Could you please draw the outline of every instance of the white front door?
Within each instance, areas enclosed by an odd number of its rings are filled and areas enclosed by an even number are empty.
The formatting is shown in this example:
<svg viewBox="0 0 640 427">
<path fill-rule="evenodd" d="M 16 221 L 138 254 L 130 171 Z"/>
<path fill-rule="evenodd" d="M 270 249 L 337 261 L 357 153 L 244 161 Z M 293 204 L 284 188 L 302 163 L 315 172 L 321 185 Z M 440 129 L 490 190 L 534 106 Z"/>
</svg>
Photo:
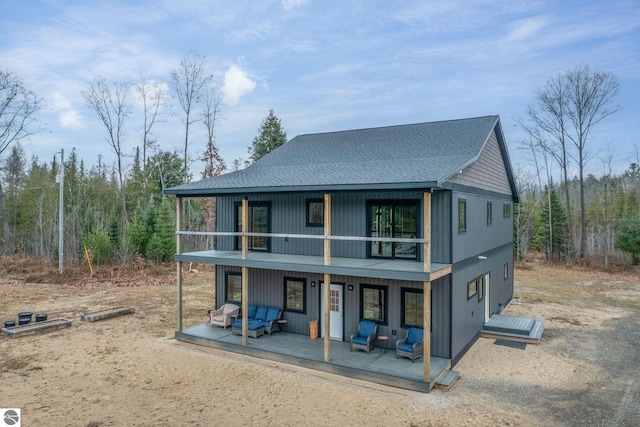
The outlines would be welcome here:
<svg viewBox="0 0 640 427">
<path fill-rule="evenodd" d="M 343 298 L 343 285 L 339 284 L 331 284 L 330 287 L 330 339 L 342 341 L 343 339 L 343 321 L 344 317 Z M 324 337 L 325 330 L 324 323 L 324 299 L 321 291 L 321 311 L 320 315 L 321 321 L 321 336 Z M 325 288 L 321 288 L 322 292 Z"/>
<path fill-rule="evenodd" d="M 485 311 L 484 320 L 486 323 L 489 319 L 491 314 L 490 313 L 490 275 L 488 272 L 485 276 L 484 281 L 485 286 L 484 293 Z"/>
</svg>

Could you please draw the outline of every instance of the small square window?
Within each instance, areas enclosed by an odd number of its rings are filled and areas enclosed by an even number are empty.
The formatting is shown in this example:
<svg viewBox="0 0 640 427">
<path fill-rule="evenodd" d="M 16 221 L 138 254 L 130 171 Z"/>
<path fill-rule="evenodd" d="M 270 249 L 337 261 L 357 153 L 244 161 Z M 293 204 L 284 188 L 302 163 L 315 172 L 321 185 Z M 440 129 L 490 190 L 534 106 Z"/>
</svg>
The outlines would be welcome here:
<svg viewBox="0 0 640 427">
<path fill-rule="evenodd" d="M 487 225 L 492 225 L 492 202 L 488 201 L 490 202 L 487 202 Z"/>
<path fill-rule="evenodd" d="M 478 281 L 479 280 L 475 279 L 474 280 L 468 283 L 468 299 L 472 298 L 474 296 L 478 293 Z"/>
<path fill-rule="evenodd" d="M 284 310 L 302 313 L 306 313 L 306 279 L 284 277 Z"/>
<path fill-rule="evenodd" d="M 467 217 L 466 214 L 466 199 L 458 199 L 458 224 L 459 232 L 466 232 L 467 228 L 466 221 Z"/>
<path fill-rule="evenodd" d="M 324 203 L 322 199 L 307 199 L 307 227 L 322 227 L 324 224 Z"/>
<path fill-rule="evenodd" d="M 503 216 L 506 218 L 511 217 L 511 205 L 510 203 L 506 203 L 504 204 L 503 205 Z"/>
</svg>

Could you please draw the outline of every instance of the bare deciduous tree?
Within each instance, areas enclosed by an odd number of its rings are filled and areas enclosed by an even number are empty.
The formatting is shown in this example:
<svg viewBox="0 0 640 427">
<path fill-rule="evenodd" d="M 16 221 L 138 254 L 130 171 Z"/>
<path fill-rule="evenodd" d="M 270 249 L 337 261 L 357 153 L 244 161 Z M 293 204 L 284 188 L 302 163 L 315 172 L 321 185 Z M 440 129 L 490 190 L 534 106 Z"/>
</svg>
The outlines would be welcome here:
<svg viewBox="0 0 640 427">
<path fill-rule="evenodd" d="M 166 94 L 165 85 L 160 82 L 150 80 L 142 76 L 140 82 L 135 85 L 135 89 L 139 96 L 143 109 L 143 126 L 139 129 L 143 139 L 142 152 L 142 162 L 141 166 L 144 171 L 147 161 L 147 150 L 151 148 L 156 141 L 151 138 L 153 126 L 160 121 L 163 107 L 168 103 L 170 99 Z"/>
<path fill-rule="evenodd" d="M 0 154 L 13 142 L 20 140 L 39 131 L 35 118 L 35 114 L 40 108 L 40 98 L 35 93 L 26 89 L 23 84 L 22 80 L 10 72 L 6 71 L 0 70 Z"/>
<path fill-rule="evenodd" d="M 580 257 L 584 257 L 586 249 L 586 206 L 584 192 L 584 170 L 589 158 L 588 142 L 595 126 L 605 118 L 619 110 L 619 106 L 613 106 L 612 101 L 619 91 L 619 81 L 612 73 L 592 72 L 588 65 L 582 65 L 553 77 L 548 80 L 545 86 L 536 93 L 536 105 L 528 108 L 527 114 L 532 123 L 530 127 L 524 127 L 532 135 L 532 130 L 547 133 L 549 142 L 544 147 L 557 161 L 562 170 L 565 192 L 565 202 L 569 229 L 573 231 L 568 179 L 569 157 L 577 163 L 579 172 L 580 210 L 580 242 L 578 252 Z M 571 151 L 569 145 L 573 145 L 575 150 Z"/>
<path fill-rule="evenodd" d="M 125 123 L 131 112 L 131 106 L 127 100 L 130 88 L 130 83 L 125 82 L 121 83 L 115 82 L 110 86 L 108 82 L 103 78 L 97 76 L 94 81 L 89 84 L 88 90 L 82 92 L 85 99 L 85 104 L 94 111 L 107 130 L 107 135 L 106 139 L 109 145 L 116 155 L 118 179 L 122 204 L 122 226 L 126 225 L 127 221 L 127 212 L 124 185 L 123 148 L 125 132 Z"/>
<path fill-rule="evenodd" d="M 189 51 L 182 60 L 179 68 L 171 73 L 171 77 L 173 81 L 177 97 L 184 114 L 183 122 L 185 126 L 184 151 L 183 154 L 183 182 L 187 182 L 189 161 L 188 149 L 189 143 L 189 133 L 190 125 L 200 119 L 194 113 L 193 108 L 199 101 L 203 91 L 207 88 L 214 78 L 213 74 L 206 71 L 204 67 L 204 57 L 193 51 Z"/>
<path fill-rule="evenodd" d="M 202 160 L 205 166 L 202 174 L 203 178 L 218 176 L 226 170 L 226 164 L 221 156 L 215 143 L 215 127 L 221 113 L 222 95 L 216 88 L 211 86 L 204 91 L 204 106 L 203 121 L 207 130 L 207 147 L 203 155 Z M 207 230 L 216 230 L 216 198 L 206 198 L 203 204 L 203 219 Z M 215 238 L 212 236 L 207 236 L 207 247 L 215 248 Z"/>
<path fill-rule="evenodd" d="M 568 102 L 567 117 L 572 126 L 571 132 L 567 132 L 567 137 L 574 145 L 577 151 L 577 159 L 579 170 L 580 194 L 580 206 L 581 232 L 579 254 L 581 258 L 585 256 L 587 236 L 586 229 L 586 207 L 584 185 L 584 169 L 589 155 L 587 145 L 594 126 L 607 117 L 618 111 L 620 107 L 616 105 L 611 105 L 613 100 L 619 91 L 620 85 L 617 77 L 611 73 L 591 71 L 588 65 L 576 67 L 573 71 L 568 71 L 565 75 Z"/>
</svg>

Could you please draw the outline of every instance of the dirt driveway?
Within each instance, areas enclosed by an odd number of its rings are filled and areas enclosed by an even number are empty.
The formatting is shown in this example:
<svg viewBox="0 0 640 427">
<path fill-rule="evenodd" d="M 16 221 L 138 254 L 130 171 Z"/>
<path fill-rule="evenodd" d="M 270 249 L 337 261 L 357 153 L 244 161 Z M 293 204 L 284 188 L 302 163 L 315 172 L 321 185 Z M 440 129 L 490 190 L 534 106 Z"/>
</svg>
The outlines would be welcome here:
<svg viewBox="0 0 640 427">
<path fill-rule="evenodd" d="M 174 340 L 175 312 L 174 266 L 101 271 L 90 280 L 81 269 L 60 278 L 55 268 L 45 268 L 30 261 L 0 258 L 0 322 L 15 317 L 24 310 L 72 319 L 72 327 L 40 335 L 12 339 L 0 337 L 0 408 L 21 408 L 23 426 L 216 425 L 330 426 L 334 425 L 469 426 L 636 426 L 640 424 L 640 281 L 638 275 L 617 275 L 547 267 L 540 264 L 528 264 L 516 269 L 516 295 L 506 314 L 533 316 L 547 322 L 541 345 L 522 348 L 494 344 L 494 340 L 480 339 L 455 367 L 462 375 L 451 390 L 421 394 L 225 352 L 181 344 Z M 201 323 L 213 297 L 212 274 L 207 266 L 198 266 L 200 272 L 185 272 L 185 325 Z M 135 306 L 135 314 L 93 323 L 79 321 L 80 314 L 121 305 Z"/>
</svg>

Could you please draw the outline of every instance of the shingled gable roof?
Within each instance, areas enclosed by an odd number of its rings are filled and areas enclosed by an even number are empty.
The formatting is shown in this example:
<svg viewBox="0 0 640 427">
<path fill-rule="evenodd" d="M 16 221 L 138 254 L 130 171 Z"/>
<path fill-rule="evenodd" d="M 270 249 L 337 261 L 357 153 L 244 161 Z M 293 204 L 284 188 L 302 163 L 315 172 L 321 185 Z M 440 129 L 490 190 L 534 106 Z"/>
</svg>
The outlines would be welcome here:
<svg viewBox="0 0 640 427">
<path fill-rule="evenodd" d="M 474 118 L 304 135 L 299 135 L 245 169 L 167 189 L 164 193 L 182 196 L 201 196 L 221 194 L 242 194 L 264 192 L 364 190 L 435 188 L 442 186 L 447 180 L 477 159 L 491 134 L 495 129 L 514 197 L 517 197 L 508 155 L 500 126 L 499 115 Z"/>
</svg>

